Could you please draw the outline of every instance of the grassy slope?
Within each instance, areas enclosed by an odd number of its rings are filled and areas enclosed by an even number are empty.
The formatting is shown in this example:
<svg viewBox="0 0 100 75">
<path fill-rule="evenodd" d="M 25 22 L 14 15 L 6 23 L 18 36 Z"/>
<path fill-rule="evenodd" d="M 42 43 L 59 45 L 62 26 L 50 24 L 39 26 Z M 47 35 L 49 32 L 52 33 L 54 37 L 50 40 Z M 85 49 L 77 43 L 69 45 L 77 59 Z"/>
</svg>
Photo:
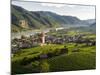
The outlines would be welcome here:
<svg viewBox="0 0 100 75">
<path fill-rule="evenodd" d="M 49 66 L 49 71 L 62 71 L 77 70 L 91 69 L 95 69 L 95 46 L 89 47 L 84 46 L 84 44 L 81 44 L 76 47 L 77 48 L 81 51 L 77 52 L 72 52 L 75 47 L 75 44 L 71 43 L 66 45 L 67 46 L 69 50 L 69 54 L 68 55 L 66 54 L 58 56 L 57 56 L 47 59 L 47 61 L 43 63 L 47 63 Z M 59 49 L 63 48 L 64 45 L 46 45 L 48 46 L 41 47 L 37 47 L 28 49 L 24 49 L 20 52 L 15 55 L 12 59 L 12 71 L 15 73 L 29 73 L 40 72 L 41 70 L 40 68 L 42 67 L 39 65 L 36 66 L 37 63 L 41 63 L 41 59 L 40 61 L 34 61 L 26 65 L 21 65 L 20 62 L 20 60 L 21 62 L 26 55 L 30 61 L 31 58 L 33 58 L 38 55 L 40 55 L 41 51 L 45 53 L 48 53 L 50 51 L 55 51 L 56 48 Z M 45 64 L 44 67 L 46 67 Z M 34 65 L 31 64 L 33 63 Z"/>
<path fill-rule="evenodd" d="M 51 67 L 50 68 L 51 71 L 64 71 L 77 70 L 91 69 L 95 69 L 95 54 L 93 53 L 84 53 L 81 52 L 77 53 L 73 53 L 68 55 L 64 55 L 50 59 L 48 60 L 50 61 L 48 61 Z"/>
</svg>

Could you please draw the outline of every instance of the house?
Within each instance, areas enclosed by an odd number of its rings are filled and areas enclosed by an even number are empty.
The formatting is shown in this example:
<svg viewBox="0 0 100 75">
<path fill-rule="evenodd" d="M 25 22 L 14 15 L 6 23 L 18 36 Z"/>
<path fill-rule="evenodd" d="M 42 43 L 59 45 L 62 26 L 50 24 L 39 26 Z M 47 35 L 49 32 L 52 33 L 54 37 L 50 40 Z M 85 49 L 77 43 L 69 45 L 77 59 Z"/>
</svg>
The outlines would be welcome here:
<svg viewBox="0 0 100 75">
<path fill-rule="evenodd" d="M 40 59 L 44 59 L 48 58 L 48 55 L 46 54 L 41 54 L 40 57 Z"/>
<path fill-rule="evenodd" d="M 67 53 L 68 55 L 68 47 L 67 49 L 65 45 L 64 48 L 61 49 L 60 53 L 62 54 Z"/>
</svg>

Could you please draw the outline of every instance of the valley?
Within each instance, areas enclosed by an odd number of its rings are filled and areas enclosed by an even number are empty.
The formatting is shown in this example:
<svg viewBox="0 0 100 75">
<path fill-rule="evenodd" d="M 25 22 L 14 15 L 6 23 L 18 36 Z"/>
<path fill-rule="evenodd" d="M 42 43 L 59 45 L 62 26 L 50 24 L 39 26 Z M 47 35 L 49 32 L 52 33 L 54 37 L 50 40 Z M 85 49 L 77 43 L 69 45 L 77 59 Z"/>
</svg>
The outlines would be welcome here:
<svg viewBox="0 0 100 75">
<path fill-rule="evenodd" d="M 85 70 L 96 69 L 96 19 L 94 18 L 83 20 L 80 19 L 76 16 L 67 15 L 63 15 L 56 13 L 52 11 L 44 11 L 38 10 L 40 11 L 35 11 L 35 8 L 33 11 L 29 11 L 29 10 L 22 7 L 23 6 L 18 6 L 13 4 L 11 6 L 11 72 L 13 75 L 15 74 L 19 74 L 38 73 L 53 72 L 66 71 Z M 63 10 L 56 7 L 55 8 L 51 10 Z M 41 4 L 35 3 L 39 6 L 44 7 L 40 5 Z M 66 9 L 69 9 L 66 4 Z M 87 6 L 82 7 L 79 6 L 79 7 L 85 9 L 83 8 Z M 72 13 L 77 10 L 75 7 L 76 10 L 72 11 Z M 84 14 L 82 10 L 83 15 L 81 16 L 85 15 Z M 40 8 L 43 10 L 45 9 Z M 80 8 L 78 11 L 81 10 Z M 68 10 L 66 11 L 65 9 L 66 13 Z M 50 8 L 52 7 L 47 7 Z M 71 8 L 70 11 L 72 10 Z M 86 13 L 85 16 L 86 18 Z"/>
</svg>

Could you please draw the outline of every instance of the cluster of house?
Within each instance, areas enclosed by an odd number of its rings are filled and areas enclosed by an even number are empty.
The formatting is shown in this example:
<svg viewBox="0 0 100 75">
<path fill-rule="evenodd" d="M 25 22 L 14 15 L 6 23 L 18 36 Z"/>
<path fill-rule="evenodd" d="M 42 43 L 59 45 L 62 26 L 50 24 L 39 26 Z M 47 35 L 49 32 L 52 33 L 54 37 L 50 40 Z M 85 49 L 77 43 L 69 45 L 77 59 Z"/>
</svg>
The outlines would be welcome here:
<svg viewBox="0 0 100 75">
<path fill-rule="evenodd" d="M 12 40 L 11 49 L 12 49 L 12 53 L 16 52 L 18 50 L 25 48 L 30 48 L 34 46 L 37 46 L 37 42 L 34 42 L 38 40 L 37 37 L 35 40 L 33 36 L 27 37 L 26 37 L 22 35 L 20 39 L 16 38 Z"/>
<path fill-rule="evenodd" d="M 91 46 L 96 44 L 96 41 L 92 40 L 93 39 L 84 38 L 82 37 L 86 35 L 83 35 L 79 34 L 81 35 L 69 36 L 59 37 L 51 36 L 47 36 L 45 40 L 46 40 L 46 43 L 61 44 L 68 43 L 72 43 L 70 42 L 75 43 L 86 43 L 86 44 Z"/>
<path fill-rule="evenodd" d="M 21 49 L 27 48 L 31 48 L 39 45 L 41 46 L 45 44 L 45 33 L 43 32 L 39 34 L 38 37 L 34 37 L 34 35 L 30 35 L 29 37 L 24 36 L 23 34 L 19 40 L 18 38 L 12 39 L 11 45 L 12 53 L 13 53 Z"/>
<path fill-rule="evenodd" d="M 34 38 L 34 35 L 30 35 L 30 37 L 21 36 L 21 38 L 20 39 L 16 38 L 12 40 L 12 51 L 13 53 L 17 51 L 18 50 L 25 48 L 29 48 L 40 45 L 41 46 L 43 46 L 45 44 L 61 44 L 74 42 L 75 43 L 86 43 L 86 45 L 91 46 L 96 44 L 97 43 L 93 40 L 85 38 L 82 37 L 86 35 L 80 35 L 82 34 L 73 36 L 66 36 L 68 35 L 61 37 L 47 35 L 46 36 L 44 32 L 43 32 L 36 38 Z"/>
</svg>

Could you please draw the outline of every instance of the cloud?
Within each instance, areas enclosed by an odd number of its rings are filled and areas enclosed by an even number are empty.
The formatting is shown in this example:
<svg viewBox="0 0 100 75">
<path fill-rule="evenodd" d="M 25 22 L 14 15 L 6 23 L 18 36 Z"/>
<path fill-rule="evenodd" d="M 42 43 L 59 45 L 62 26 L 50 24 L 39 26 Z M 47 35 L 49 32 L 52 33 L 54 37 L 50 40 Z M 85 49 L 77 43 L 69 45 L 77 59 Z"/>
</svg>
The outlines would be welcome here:
<svg viewBox="0 0 100 75">
<path fill-rule="evenodd" d="M 55 7 L 59 8 L 65 6 L 64 4 L 59 4 L 47 3 L 41 3 L 42 7 L 43 6 Z"/>
<path fill-rule="evenodd" d="M 76 7 L 76 5 L 67 5 L 67 6 L 72 8 Z"/>
</svg>

